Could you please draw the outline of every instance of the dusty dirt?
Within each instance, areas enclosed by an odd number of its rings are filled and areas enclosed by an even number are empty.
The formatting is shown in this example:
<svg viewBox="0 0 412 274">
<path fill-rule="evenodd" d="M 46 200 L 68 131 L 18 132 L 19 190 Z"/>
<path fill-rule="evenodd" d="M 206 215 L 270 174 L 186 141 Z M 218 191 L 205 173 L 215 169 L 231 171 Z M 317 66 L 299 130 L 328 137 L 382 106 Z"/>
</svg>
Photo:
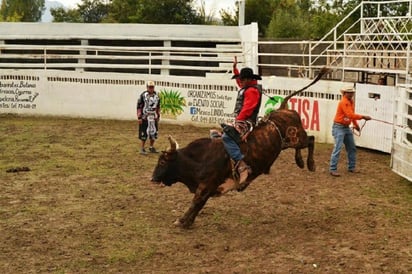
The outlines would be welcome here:
<svg viewBox="0 0 412 274">
<path fill-rule="evenodd" d="M 158 155 L 142 156 L 138 154 L 135 122 L 52 118 L 48 117 L 20 117 L 7 115 L 0 117 L 1 150 L 0 167 L 0 273 L 412 273 L 412 184 L 390 170 L 390 155 L 358 148 L 359 175 L 345 172 L 345 153 L 341 154 L 340 169 L 343 177 L 335 178 L 328 174 L 327 167 L 332 145 L 317 144 L 315 150 L 316 172 L 299 169 L 294 163 L 292 150 L 283 151 L 272 167 L 270 174 L 260 176 L 243 193 L 231 192 L 222 197 L 210 199 L 190 230 L 173 227 L 173 223 L 189 206 L 192 195 L 181 183 L 170 187 L 160 187 L 149 180 Z M 207 128 L 162 124 L 157 147 L 163 150 L 167 145 L 166 135 L 172 134 L 182 147 L 195 138 L 209 135 Z M 6 171 L 20 168 L 14 172 Z"/>
</svg>

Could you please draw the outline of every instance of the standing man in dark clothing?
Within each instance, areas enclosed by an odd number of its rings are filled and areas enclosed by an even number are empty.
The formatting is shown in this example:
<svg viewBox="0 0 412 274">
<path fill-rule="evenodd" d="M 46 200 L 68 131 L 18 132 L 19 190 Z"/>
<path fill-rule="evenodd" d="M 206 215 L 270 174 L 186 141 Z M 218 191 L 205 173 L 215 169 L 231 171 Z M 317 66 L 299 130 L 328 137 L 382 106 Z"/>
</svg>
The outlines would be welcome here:
<svg viewBox="0 0 412 274">
<path fill-rule="evenodd" d="M 242 69 L 238 75 L 234 75 L 231 79 L 239 78 L 240 82 L 242 88 L 238 92 L 234 113 L 236 115 L 233 125 L 225 125 L 223 129 L 224 132 L 222 138 L 225 149 L 231 158 L 235 163 L 234 165 L 239 177 L 235 182 L 237 186 L 245 182 L 248 176 L 251 172 L 251 168 L 243 160 L 244 156 L 241 151 L 239 145 L 242 141 L 242 138 L 256 122 L 258 115 L 262 97 L 262 92 L 256 84 L 256 80 L 261 80 L 260 76 L 254 74 L 251 68 L 246 67 Z"/>
<path fill-rule="evenodd" d="M 154 143 L 158 136 L 158 123 L 160 119 L 160 99 L 155 90 L 155 85 L 153 81 L 148 81 L 146 87 L 147 85 L 147 90 L 142 93 L 139 97 L 137 103 L 137 115 L 139 127 L 138 129 L 139 137 L 141 141 L 141 145 L 140 154 L 147 154 L 145 147 L 146 140 L 149 139 L 150 144 L 149 149 L 149 153 L 158 153 L 154 147 Z"/>
</svg>

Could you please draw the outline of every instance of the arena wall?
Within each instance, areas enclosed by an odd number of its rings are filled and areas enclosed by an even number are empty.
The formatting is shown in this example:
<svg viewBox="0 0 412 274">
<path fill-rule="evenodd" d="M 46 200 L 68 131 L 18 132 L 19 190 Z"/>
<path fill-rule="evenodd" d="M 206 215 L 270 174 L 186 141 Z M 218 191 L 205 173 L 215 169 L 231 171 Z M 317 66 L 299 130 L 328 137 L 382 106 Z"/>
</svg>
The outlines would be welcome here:
<svg viewBox="0 0 412 274">
<path fill-rule="evenodd" d="M 0 78 L 0 113 L 7 113 L 27 115 L 49 115 L 75 117 L 132 120 L 136 119 L 136 104 L 139 94 L 145 90 L 145 84 L 147 80 L 154 80 L 156 84 L 156 90 L 162 95 L 163 105 L 161 121 L 170 123 L 189 124 L 214 128 L 219 128 L 219 123 L 232 121 L 234 105 L 238 88 L 230 74 L 217 77 L 193 77 L 125 74 L 52 71 L 32 71 L 24 70 L 18 71 L 2 71 Z M 334 143 L 330 131 L 337 104 L 341 97 L 339 89 L 351 83 L 321 80 L 298 96 L 292 98 L 289 103 L 289 107 L 300 113 L 304 127 L 308 132 L 316 137 L 317 142 L 326 143 Z M 277 108 L 281 100 L 290 93 L 303 87 L 310 83 L 310 79 L 279 77 L 263 77 L 261 83 L 265 89 L 260 114 L 262 116 L 269 111 Z M 391 98 L 383 96 L 394 92 L 385 90 L 391 87 L 358 84 L 359 112 L 375 116 L 379 114 L 382 120 L 391 119 L 393 113 L 389 110 L 384 118 L 385 113 L 377 111 L 383 108 L 382 103 L 387 105 Z M 382 127 L 382 125 L 372 122 L 364 127 L 362 136 L 358 137 L 360 146 L 370 146 L 370 134 L 373 138 L 374 127 Z M 391 137 L 389 133 L 372 148 L 387 152 L 391 145 Z M 380 101 L 368 97 L 370 93 L 382 93 Z M 390 128 L 386 123 L 385 127 Z"/>
</svg>

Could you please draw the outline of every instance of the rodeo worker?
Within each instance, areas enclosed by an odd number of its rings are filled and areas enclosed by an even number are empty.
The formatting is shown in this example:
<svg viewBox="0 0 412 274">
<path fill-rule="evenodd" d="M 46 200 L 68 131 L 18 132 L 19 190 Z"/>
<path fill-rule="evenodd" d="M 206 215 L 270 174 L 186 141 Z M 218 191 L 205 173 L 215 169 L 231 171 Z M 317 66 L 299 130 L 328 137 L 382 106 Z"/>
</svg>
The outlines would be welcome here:
<svg viewBox="0 0 412 274">
<path fill-rule="evenodd" d="M 235 162 L 234 166 L 237 172 L 239 177 L 235 179 L 236 187 L 245 182 L 248 176 L 252 171 L 250 167 L 243 160 L 244 156 L 241 151 L 239 146 L 242 141 L 242 137 L 249 132 L 250 128 L 255 124 L 257 119 L 261 102 L 262 93 L 259 87 L 256 80 L 261 80 L 260 76 L 254 74 L 251 68 L 246 67 L 241 70 L 239 74 L 235 74 L 232 79 L 238 78 L 241 88 L 238 92 L 234 110 L 235 120 L 232 125 L 226 124 L 222 124 L 223 130 L 222 140 L 225 148 L 231 159 Z"/>
<path fill-rule="evenodd" d="M 354 130 L 360 131 L 357 121 L 362 119 L 366 120 L 370 120 L 371 116 L 356 114 L 354 110 L 355 106 L 353 98 L 356 90 L 353 87 L 341 88 L 342 98 L 337 107 L 332 128 L 332 132 L 335 142 L 333 150 L 331 155 L 329 168 L 330 176 L 339 177 L 340 175 L 337 171 L 338 162 L 341 150 L 344 144 L 347 152 L 347 157 L 348 161 L 347 166 L 348 171 L 354 173 L 356 172 L 356 147 L 352 130 L 349 126 L 353 125 Z"/>
<path fill-rule="evenodd" d="M 137 104 L 138 133 L 138 136 L 141 141 L 141 145 L 140 154 L 146 155 L 145 144 L 148 138 L 150 143 L 149 150 L 150 153 L 157 153 L 154 144 L 158 136 L 158 123 L 160 119 L 160 99 L 155 90 L 155 85 L 153 81 L 148 81 L 146 85 L 147 90 L 141 93 L 138 99 Z"/>
</svg>

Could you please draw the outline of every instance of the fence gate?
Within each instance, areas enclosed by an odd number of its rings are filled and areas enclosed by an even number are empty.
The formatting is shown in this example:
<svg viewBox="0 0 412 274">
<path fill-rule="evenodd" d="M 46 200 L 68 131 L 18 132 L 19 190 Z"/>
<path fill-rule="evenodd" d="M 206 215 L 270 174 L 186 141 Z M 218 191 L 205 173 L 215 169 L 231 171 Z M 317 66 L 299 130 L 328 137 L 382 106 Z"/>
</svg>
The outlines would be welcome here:
<svg viewBox="0 0 412 274">
<path fill-rule="evenodd" d="M 393 139 L 394 99 L 399 90 L 398 87 L 394 86 L 382 85 L 360 84 L 356 84 L 356 113 L 360 113 L 364 115 L 370 115 L 373 119 L 367 122 L 363 120 L 358 122 L 361 127 L 362 125 L 361 137 L 357 138 L 356 141 L 357 146 L 373 149 L 391 154 Z"/>
<path fill-rule="evenodd" d="M 391 159 L 391 166 L 393 171 L 406 178 L 410 181 L 412 181 L 412 83 L 411 75 L 406 82 L 405 87 L 401 88 L 397 94 L 395 101 L 394 126 L 394 132 Z"/>
</svg>

